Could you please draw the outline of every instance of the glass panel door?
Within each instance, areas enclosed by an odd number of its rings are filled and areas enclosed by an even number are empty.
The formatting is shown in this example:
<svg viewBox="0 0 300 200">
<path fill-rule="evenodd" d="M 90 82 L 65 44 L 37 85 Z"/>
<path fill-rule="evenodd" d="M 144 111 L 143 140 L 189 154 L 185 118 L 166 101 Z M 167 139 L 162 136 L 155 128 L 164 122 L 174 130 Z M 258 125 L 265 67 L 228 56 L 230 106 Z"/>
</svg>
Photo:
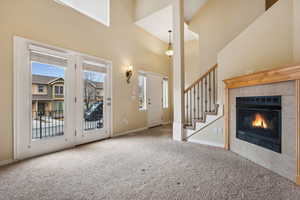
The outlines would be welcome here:
<svg viewBox="0 0 300 200">
<path fill-rule="evenodd" d="M 93 62 L 79 57 L 78 60 L 79 65 L 78 72 L 78 81 L 77 81 L 79 88 L 77 95 L 78 97 L 77 109 L 78 113 L 77 122 L 78 125 L 77 128 L 79 132 L 78 136 L 78 142 L 79 144 L 93 141 L 109 137 L 110 117 L 110 104 L 109 81 L 110 79 L 108 67 L 107 65 L 100 62 L 93 60 Z"/>
<path fill-rule="evenodd" d="M 105 82 L 106 74 L 99 72 L 92 71 L 88 70 L 84 70 L 84 77 L 83 106 L 83 111 L 84 131 L 90 132 L 88 131 L 93 131 L 104 128 L 104 107 L 103 105 L 105 96 L 104 95 L 104 86 Z"/>
<path fill-rule="evenodd" d="M 74 63 L 71 57 L 67 52 L 57 49 L 39 45 L 29 42 L 19 38 L 17 41 L 17 47 L 19 60 L 16 65 L 16 69 L 20 75 L 16 84 L 18 89 L 15 97 L 18 103 L 14 105 L 18 113 L 16 120 L 18 135 L 16 153 L 14 158 L 21 159 L 31 157 L 67 148 L 74 145 L 73 121 L 72 117 L 74 112 L 72 109 L 74 92 L 74 80 L 70 77 L 74 77 L 75 72 Z"/>
<path fill-rule="evenodd" d="M 23 159 L 72 147 L 84 143 L 102 139 L 110 136 L 111 126 L 111 98 L 110 83 L 111 79 L 110 66 L 109 62 L 95 58 L 91 58 L 75 52 L 45 45 L 19 37 L 14 37 L 14 52 L 15 56 L 14 73 L 14 159 Z"/>
<path fill-rule="evenodd" d="M 31 62 L 32 72 L 32 136 L 31 140 L 39 140 L 54 137 L 60 136 L 64 135 L 64 105 L 65 99 L 64 101 L 65 93 L 64 95 L 65 87 L 65 68 L 61 66 L 57 66 L 52 64 L 39 63 L 34 61 Z"/>
</svg>

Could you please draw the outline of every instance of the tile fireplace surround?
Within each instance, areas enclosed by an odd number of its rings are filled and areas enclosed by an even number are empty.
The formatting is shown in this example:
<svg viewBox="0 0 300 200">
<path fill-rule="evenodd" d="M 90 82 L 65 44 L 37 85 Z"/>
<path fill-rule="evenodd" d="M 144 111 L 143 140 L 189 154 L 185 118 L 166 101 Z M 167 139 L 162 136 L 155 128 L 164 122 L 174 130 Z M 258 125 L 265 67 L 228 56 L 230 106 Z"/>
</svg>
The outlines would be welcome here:
<svg viewBox="0 0 300 200">
<path fill-rule="evenodd" d="M 224 82 L 226 86 L 225 91 L 225 148 L 234 152 L 280 175 L 289 179 L 299 185 L 300 185 L 300 117 L 300 66 L 294 66 L 292 67 L 288 67 L 278 68 L 225 80 Z M 236 137 L 236 97 L 250 97 L 252 96 L 281 96 L 282 100 L 281 106 L 282 108 L 282 153 L 278 153 L 251 143 L 241 140 Z"/>
</svg>

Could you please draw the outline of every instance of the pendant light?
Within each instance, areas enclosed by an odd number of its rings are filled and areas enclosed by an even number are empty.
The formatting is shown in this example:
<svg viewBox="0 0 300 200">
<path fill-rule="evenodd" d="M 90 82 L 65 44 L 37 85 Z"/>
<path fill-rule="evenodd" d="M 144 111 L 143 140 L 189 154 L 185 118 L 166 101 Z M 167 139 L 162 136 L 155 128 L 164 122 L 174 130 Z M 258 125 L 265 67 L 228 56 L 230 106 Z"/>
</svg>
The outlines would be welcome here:
<svg viewBox="0 0 300 200">
<path fill-rule="evenodd" d="M 171 35 L 172 31 L 170 30 L 168 31 L 169 35 L 169 42 L 167 51 L 165 52 L 167 56 L 172 57 L 174 53 L 171 41 Z"/>
</svg>

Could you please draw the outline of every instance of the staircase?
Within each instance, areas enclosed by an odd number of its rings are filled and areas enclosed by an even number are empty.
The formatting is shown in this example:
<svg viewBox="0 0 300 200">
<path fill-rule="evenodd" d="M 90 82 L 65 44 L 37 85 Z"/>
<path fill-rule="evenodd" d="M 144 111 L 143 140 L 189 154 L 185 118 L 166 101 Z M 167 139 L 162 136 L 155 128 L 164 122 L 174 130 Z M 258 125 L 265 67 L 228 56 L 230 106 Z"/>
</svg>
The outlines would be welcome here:
<svg viewBox="0 0 300 200">
<path fill-rule="evenodd" d="M 193 135 L 217 119 L 218 119 L 219 109 L 220 106 L 217 104 L 218 100 L 217 75 L 217 71 L 218 65 L 216 64 L 184 91 L 185 103 L 185 128 L 187 131 L 186 140 Z"/>
</svg>

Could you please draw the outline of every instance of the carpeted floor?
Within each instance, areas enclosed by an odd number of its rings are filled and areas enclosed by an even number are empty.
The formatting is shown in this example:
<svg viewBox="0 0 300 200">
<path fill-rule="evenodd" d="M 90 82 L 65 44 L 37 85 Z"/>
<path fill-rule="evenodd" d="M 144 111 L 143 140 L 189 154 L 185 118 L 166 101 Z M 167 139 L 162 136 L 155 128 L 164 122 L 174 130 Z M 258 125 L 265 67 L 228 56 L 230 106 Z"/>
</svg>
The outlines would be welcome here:
<svg viewBox="0 0 300 200">
<path fill-rule="evenodd" d="M 231 152 L 227 152 L 221 149 L 188 143 L 175 142 L 171 140 L 171 128 L 166 126 L 152 129 L 143 132 L 90 144 L 76 148 L 28 160 L 5 167 L 0 168 L 0 200 L 84 200 L 89 199 L 98 200 L 102 199 L 119 200 L 151 199 L 156 200 L 191 200 L 195 199 L 208 200 L 238 199 L 265 200 L 300 200 L 300 189 L 288 180 L 241 157 Z"/>
</svg>

